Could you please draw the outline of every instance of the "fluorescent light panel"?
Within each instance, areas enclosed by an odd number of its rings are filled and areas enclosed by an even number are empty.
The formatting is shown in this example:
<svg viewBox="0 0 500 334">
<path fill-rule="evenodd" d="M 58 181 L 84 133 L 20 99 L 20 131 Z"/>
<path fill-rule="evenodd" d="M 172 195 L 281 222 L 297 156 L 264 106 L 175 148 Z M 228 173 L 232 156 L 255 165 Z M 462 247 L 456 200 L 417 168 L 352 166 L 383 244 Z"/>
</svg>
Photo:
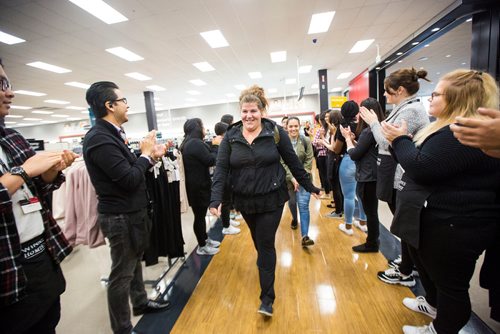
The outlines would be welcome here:
<svg viewBox="0 0 500 334">
<path fill-rule="evenodd" d="M 201 71 L 204 72 L 214 71 L 215 69 L 214 67 L 207 62 L 200 62 L 191 64 Z"/>
<path fill-rule="evenodd" d="M 271 57 L 271 61 L 274 63 L 281 62 L 285 62 L 287 58 L 287 52 L 285 51 L 275 51 L 277 52 L 272 52 L 270 53 Z"/>
<path fill-rule="evenodd" d="M 52 124 L 57 122 L 54 121 L 41 121 L 41 123 L 48 124 Z"/>
<path fill-rule="evenodd" d="M 303 74 L 310 73 L 312 69 L 312 65 L 303 65 L 305 66 L 300 66 L 298 70 L 299 75 L 300 74 Z"/>
<path fill-rule="evenodd" d="M 365 51 L 374 41 L 374 39 L 368 39 L 366 40 L 361 40 L 356 42 L 349 52 L 350 53 L 360 53 Z"/>
<path fill-rule="evenodd" d="M 198 99 L 190 98 L 186 98 L 185 101 L 190 102 L 196 102 L 197 100 Z"/>
<path fill-rule="evenodd" d="M 70 102 L 61 100 L 54 100 L 50 99 L 48 100 L 44 100 L 44 102 L 54 104 L 64 105 L 65 104 L 70 104 Z"/>
<path fill-rule="evenodd" d="M 15 94 L 26 95 L 32 96 L 36 96 L 38 97 L 47 95 L 48 94 L 36 92 L 24 90 L 18 90 L 14 91 Z"/>
<path fill-rule="evenodd" d="M 164 91 L 167 89 L 163 87 L 158 85 L 150 85 L 145 87 L 148 89 L 150 89 L 154 91 Z"/>
<path fill-rule="evenodd" d="M 329 12 L 328 12 L 313 14 L 310 23 L 308 34 L 313 34 L 327 32 L 329 29 L 331 23 L 335 14 L 335 11 L 331 11 Z"/>
<path fill-rule="evenodd" d="M 43 119 L 37 118 L 29 118 L 27 117 L 22 120 L 24 121 L 40 121 Z"/>
<path fill-rule="evenodd" d="M 4 124 L 8 125 L 13 124 L 17 124 L 17 122 L 15 122 L 9 121 L 11 122 L 7 121 L 4 121 Z"/>
<path fill-rule="evenodd" d="M 262 76 L 261 72 L 249 72 L 248 74 L 251 79 L 258 79 L 262 78 Z"/>
<path fill-rule="evenodd" d="M 32 113 L 34 114 L 38 114 L 49 115 L 54 113 L 51 111 L 37 110 L 33 110 Z"/>
<path fill-rule="evenodd" d="M 116 47 L 112 48 L 109 48 L 104 50 L 125 60 L 132 62 L 137 61 L 143 60 L 144 58 L 127 49 L 123 47 Z"/>
<path fill-rule="evenodd" d="M 217 48 L 229 46 L 229 44 L 225 38 L 220 30 L 211 30 L 213 31 L 208 31 L 200 33 L 200 34 L 205 40 L 209 45 L 209 46 L 213 48 Z"/>
<path fill-rule="evenodd" d="M 207 83 L 200 79 L 192 79 L 194 80 L 189 80 L 190 83 L 196 86 L 202 86 L 207 85 Z"/>
<path fill-rule="evenodd" d="M 103 1 L 99 0 L 68 0 L 71 2 L 104 22 L 108 24 L 112 24 L 125 21 L 129 19 L 123 15 Z"/>
<path fill-rule="evenodd" d="M 296 83 L 296 79 L 294 78 L 290 78 L 285 80 L 285 84 L 290 85 L 290 84 L 294 84 Z"/>
<path fill-rule="evenodd" d="M 65 85 L 75 87 L 77 88 L 88 89 L 90 86 L 91 85 L 79 82 L 74 82 L 74 81 L 72 82 L 66 82 Z"/>
<path fill-rule="evenodd" d="M 65 109 L 74 110 L 87 110 L 87 108 L 75 106 L 68 106 L 66 107 L 65 108 Z"/>
<path fill-rule="evenodd" d="M 70 117 L 66 119 L 72 121 L 74 121 L 83 119 L 79 117 Z"/>
<path fill-rule="evenodd" d="M 52 72 L 60 74 L 67 73 L 71 72 L 71 70 L 54 65 L 39 61 L 28 63 L 26 65 L 41 69 Z"/>
<path fill-rule="evenodd" d="M 9 118 L 23 118 L 23 116 L 19 115 L 7 115 L 4 117 Z"/>
<path fill-rule="evenodd" d="M 28 110 L 32 109 L 32 107 L 25 106 L 11 105 L 9 106 L 13 109 Z"/>
<path fill-rule="evenodd" d="M 198 91 L 194 90 L 190 90 L 185 92 L 191 95 L 198 95 L 202 94 Z"/>
<path fill-rule="evenodd" d="M 58 114 L 55 114 L 51 115 L 51 117 L 60 118 L 67 118 L 71 116 L 68 115 Z"/>
<path fill-rule="evenodd" d="M 144 81 L 151 80 L 152 78 L 140 73 L 136 72 L 133 72 L 129 73 L 124 74 L 129 77 L 140 81 Z"/>
<path fill-rule="evenodd" d="M 20 43 L 25 42 L 25 40 L 9 34 L 2 31 L 0 31 L 0 42 L 2 42 L 6 44 L 11 45 Z"/>
<path fill-rule="evenodd" d="M 337 78 L 338 79 L 345 79 L 351 76 L 352 72 L 343 72 L 345 73 L 341 73 Z"/>
</svg>

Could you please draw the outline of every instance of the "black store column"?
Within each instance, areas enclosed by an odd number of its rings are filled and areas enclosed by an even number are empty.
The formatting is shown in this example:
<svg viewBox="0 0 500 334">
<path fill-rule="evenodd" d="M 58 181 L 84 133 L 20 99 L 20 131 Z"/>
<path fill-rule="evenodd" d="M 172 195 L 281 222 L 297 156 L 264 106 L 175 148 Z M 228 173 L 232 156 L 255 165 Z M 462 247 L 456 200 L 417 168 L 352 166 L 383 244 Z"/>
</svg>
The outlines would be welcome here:
<svg viewBox="0 0 500 334">
<path fill-rule="evenodd" d="M 148 127 L 148 131 L 155 130 L 153 129 L 158 129 L 157 124 L 157 117 L 154 102 L 154 93 L 150 91 L 144 91 L 145 104 L 146 108 L 146 112 Z"/>
<path fill-rule="evenodd" d="M 374 69 L 369 72 L 369 96 L 378 100 L 385 114 L 386 108 L 386 100 L 384 94 L 385 68 L 380 70 Z"/>
<path fill-rule="evenodd" d="M 489 73 L 496 78 L 498 82 L 500 79 L 500 3 L 492 4 L 492 6 L 488 10 L 473 15 L 472 28 L 471 62 L 471 69 L 481 70 Z"/>
<path fill-rule="evenodd" d="M 320 111 L 325 111 L 329 109 L 328 93 L 328 89 L 327 70 L 325 69 L 321 69 L 323 70 L 318 70 L 319 88 L 320 107 Z"/>
</svg>

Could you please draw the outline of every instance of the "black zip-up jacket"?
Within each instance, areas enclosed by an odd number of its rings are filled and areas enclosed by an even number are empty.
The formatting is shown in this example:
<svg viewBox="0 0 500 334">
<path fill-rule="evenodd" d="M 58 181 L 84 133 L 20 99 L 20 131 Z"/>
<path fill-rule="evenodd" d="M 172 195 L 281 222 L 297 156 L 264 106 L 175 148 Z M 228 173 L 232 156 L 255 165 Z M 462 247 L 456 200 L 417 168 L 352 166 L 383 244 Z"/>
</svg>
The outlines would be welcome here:
<svg viewBox="0 0 500 334">
<path fill-rule="evenodd" d="M 115 127 L 111 123 L 98 118 L 95 125 L 89 130 L 84 139 L 83 146 L 83 155 L 90 178 L 98 197 L 98 212 L 117 214 L 135 212 L 147 207 L 148 199 L 145 181 L 145 171 L 151 167 L 149 160 L 143 157 L 137 158 L 123 141 Z"/>
<path fill-rule="evenodd" d="M 308 192 L 319 193 L 320 189 L 314 186 L 295 153 L 287 133 L 274 122 L 268 119 L 262 119 L 262 131 L 254 140 L 251 145 L 242 137 L 243 125 L 241 121 L 230 126 L 218 150 L 217 162 L 213 181 L 210 208 L 217 208 L 223 199 L 225 181 L 230 174 L 231 187 L 233 191 L 233 202 L 236 209 L 248 213 L 257 213 L 274 211 L 288 200 L 288 194 L 285 180 L 286 174 L 280 162 L 280 156 L 287 165 L 295 178 Z M 279 132 L 279 139 L 275 133 L 275 127 Z"/>
</svg>

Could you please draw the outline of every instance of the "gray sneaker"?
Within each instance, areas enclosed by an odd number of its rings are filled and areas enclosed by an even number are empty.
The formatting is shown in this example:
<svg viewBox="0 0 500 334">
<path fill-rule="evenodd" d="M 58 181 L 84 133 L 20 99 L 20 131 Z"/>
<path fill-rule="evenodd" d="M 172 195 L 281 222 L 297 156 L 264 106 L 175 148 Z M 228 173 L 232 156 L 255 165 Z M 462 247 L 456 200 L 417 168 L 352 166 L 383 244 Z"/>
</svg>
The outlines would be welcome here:
<svg viewBox="0 0 500 334">
<path fill-rule="evenodd" d="M 196 253 L 199 255 L 214 255 L 218 253 L 220 249 L 216 248 L 212 248 L 207 244 L 203 247 L 198 247 Z"/>
<path fill-rule="evenodd" d="M 220 242 L 213 240 L 209 238 L 206 240 L 206 244 L 212 248 L 218 248 L 220 246 Z"/>
</svg>

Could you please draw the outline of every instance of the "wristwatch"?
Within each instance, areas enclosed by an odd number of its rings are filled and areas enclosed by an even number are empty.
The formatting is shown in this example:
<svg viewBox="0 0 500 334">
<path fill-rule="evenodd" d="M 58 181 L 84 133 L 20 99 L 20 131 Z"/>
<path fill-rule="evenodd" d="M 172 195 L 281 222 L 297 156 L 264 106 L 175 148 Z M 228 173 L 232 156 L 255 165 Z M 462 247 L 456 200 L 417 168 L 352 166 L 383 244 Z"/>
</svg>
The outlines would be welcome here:
<svg viewBox="0 0 500 334">
<path fill-rule="evenodd" d="M 30 177 L 28 175 L 25 171 L 23 167 L 19 166 L 15 166 L 10 169 L 10 173 L 13 175 L 17 175 L 22 177 L 25 182 L 26 183 L 28 183 L 30 181 Z"/>
</svg>

